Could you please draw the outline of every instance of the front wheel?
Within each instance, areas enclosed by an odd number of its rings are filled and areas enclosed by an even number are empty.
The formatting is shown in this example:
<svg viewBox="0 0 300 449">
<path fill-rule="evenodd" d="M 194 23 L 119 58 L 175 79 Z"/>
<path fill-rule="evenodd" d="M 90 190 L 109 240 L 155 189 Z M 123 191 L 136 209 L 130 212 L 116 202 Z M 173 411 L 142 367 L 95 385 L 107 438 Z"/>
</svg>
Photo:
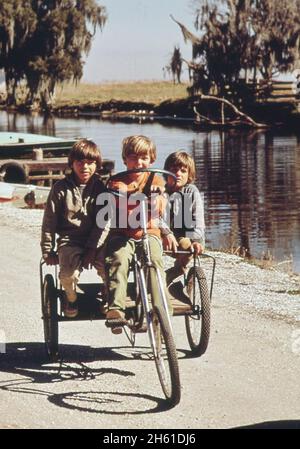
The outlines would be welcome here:
<svg viewBox="0 0 300 449">
<path fill-rule="evenodd" d="M 56 361 L 58 357 L 58 328 L 57 305 L 57 296 L 53 278 L 50 274 L 46 274 L 43 285 L 42 306 L 43 320 L 44 328 L 44 332 L 46 351 L 47 355 L 51 361 Z"/>
<path fill-rule="evenodd" d="M 187 291 L 193 307 L 194 315 L 187 315 L 185 318 L 186 329 L 188 341 L 193 355 L 200 356 L 205 353 L 208 345 L 210 334 L 210 297 L 207 282 L 204 271 L 199 267 L 192 267 L 188 273 L 187 282 Z"/>
<path fill-rule="evenodd" d="M 174 406 L 180 402 L 181 392 L 179 369 L 176 348 L 174 339 L 165 308 L 164 309 L 160 290 L 157 285 L 162 285 L 159 275 L 154 268 L 150 268 L 150 274 L 149 279 L 152 308 L 149 313 L 150 317 L 148 325 L 148 330 L 155 361 L 156 367 L 161 385 L 169 406 Z"/>
</svg>

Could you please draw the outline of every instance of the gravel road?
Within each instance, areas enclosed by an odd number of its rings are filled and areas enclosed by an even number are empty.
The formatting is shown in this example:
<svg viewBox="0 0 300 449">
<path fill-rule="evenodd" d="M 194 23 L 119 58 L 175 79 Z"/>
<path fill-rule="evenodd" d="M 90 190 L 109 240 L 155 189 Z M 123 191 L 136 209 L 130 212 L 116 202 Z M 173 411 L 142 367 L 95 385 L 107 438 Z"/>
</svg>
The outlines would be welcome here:
<svg viewBox="0 0 300 449">
<path fill-rule="evenodd" d="M 147 340 L 144 334 L 137 336 L 136 347 L 132 348 L 125 336 L 114 336 L 100 321 L 60 323 L 60 347 L 63 357 L 62 365 L 48 363 L 44 356 L 43 331 L 40 308 L 39 269 L 40 250 L 39 245 L 40 224 L 43 211 L 19 209 L 6 204 L 0 206 L 0 227 L 1 235 L 0 270 L 1 279 L 0 296 L 2 312 L 0 318 L 0 428 L 87 428 L 110 429 L 185 429 L 249 427 L 300 427 L 300 398 L 299 379 L 300 357 L 300 279 L 275 270 L 263 270 L 234 256 L 216 252 L 217 265 L 213 298 L 211 339 L 206 353 L 201 358 L 191 358 L 182 317 L 173 318 L 182 384 L 182 399 L 178 406 L 170 410 L 164 410 L 162 393 L 153 362 L 147 356 Z"/>
</svg>

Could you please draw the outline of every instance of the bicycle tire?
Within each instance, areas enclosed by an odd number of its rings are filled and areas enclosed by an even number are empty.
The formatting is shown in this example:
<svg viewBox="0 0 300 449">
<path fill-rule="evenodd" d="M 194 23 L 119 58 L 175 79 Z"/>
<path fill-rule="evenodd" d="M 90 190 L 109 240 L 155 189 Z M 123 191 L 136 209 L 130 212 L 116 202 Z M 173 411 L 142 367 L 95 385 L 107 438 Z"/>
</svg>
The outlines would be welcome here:
<svg viewBox="0 0 300 449">
<path fill-rule="evenodd" d="M 150 267 L 150 273 L 149 280 L 150 292 L 152 303 L 152 308 L 150 314 L 150 322 L 149 337 L 152 348 L 157 371 L 161 386 L 167 401 L 169 407 L 173 407 L 179 403 L 181 396 L 181 390 L 179 370 L 176 347 L 172 331 L 169 324 L 167 315 L 158 289 L 153 287 L 155 281 L 157 286 L 158 280 L 155 268 Z M 152 335 L 151 328 L 152 327 L 153 334 Z"/>
<path fill-rule="evenodd" d="M 196 356 L 200 356 L 204 354 L 208 346 L 210 335 L 211 306 L 208 285 L 204 271 L 199 267 L 192 267 L 188 273 L 187 282 L 187 290 L 192 304 L 199 309 L 198 316 L 190 315 L 185 316 L 185 322 L 188 341 L 193 355 Z M 194 286 L 195 288 L 195 303 L 194 300 Z"/>
<path fill-rule="evenodd" d="M 43 284 L 42 307 L 43 318 L 44 332 L 45 346 L 47 357 L 52 361 L 56 361 L 58 358 L 58 334 L 57 299 L 56 290 L 53 277 L 49 273 L 45 277 Z"/>
</svg>

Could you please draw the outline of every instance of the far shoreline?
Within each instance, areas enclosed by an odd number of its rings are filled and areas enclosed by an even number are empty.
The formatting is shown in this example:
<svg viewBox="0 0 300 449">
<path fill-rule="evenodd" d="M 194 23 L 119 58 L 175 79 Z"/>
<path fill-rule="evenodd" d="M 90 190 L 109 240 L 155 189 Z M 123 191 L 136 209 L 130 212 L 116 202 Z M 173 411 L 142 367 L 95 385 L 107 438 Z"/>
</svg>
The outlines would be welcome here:
<svg viewBox="0 0 300 449">
<path fill-rule="evenodd" d="M 105 120 L 133 121 L 138 119 L 146 122 L 163 121 L 173 122 L 177 126 L 186 126 L 187 123 L 205 130 L 213 129 L 251 128 L 243 125 L 232 126 L 226 123 L 224 125 L 209 123 L 205 121 L 196 121 L 196 115 L 194 109 L 195 105 L 200 108 L 202 115 L 215 117 L 219 114 L 220 105 L 212 101 L 201 102 L 201 95 L 188 96 L 188 83 L 175 84 L 171 81 L 135 81 L 130 82 L 107 82 L 100 84 L 80 83 L 76 86 L 67 84 L 57 89 L 52 106 L 48 112 L 33 109 L 20 104 L 18 107 L 8 108 L 3 101 L 0 105 L 0 109 L 7 112 L 26 113 L 37 112 L 60 117 L 78 118 L 85 117 L 97 118 Z M 269 128 L 278 126 L 295 130 L 299 128 L 300 114 L 299 103 L 294 101 L 280 100 L 259 102 L 244 107 L 243 112 L 258 122 L 264 123 Z"/>
</svg>

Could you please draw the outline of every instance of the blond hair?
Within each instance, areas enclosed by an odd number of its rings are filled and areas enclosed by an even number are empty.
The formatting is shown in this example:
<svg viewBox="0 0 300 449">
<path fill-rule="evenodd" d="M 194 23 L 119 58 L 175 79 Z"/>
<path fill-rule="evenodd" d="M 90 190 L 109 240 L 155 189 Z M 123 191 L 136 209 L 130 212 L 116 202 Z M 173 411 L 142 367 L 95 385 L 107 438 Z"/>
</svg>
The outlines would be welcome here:
<svg viewBox="0 0 300 449">
<path fill-rule="evenodd" d="M 186 152 L 181 150 L 177 150 L 179 151 L 174 152 L 169 155 L 165 161 L 164 168 L 165 170 L 172 171 L 171 168 L 176 168 L 181 166 L 185 167 L 188 171 L 188 183 L 191 183 L 195 181 L 196 172 L 195 165 L 193 158 Z"/>
<path fill-rule="evenodd" d="M 149 155 L 152 164 L 156 158 L 156 147 L 153 141 L 146 136 L 140 135 L 135 135 L 124 138 L 122 144 L 122 156 L 124 163 L 128 156 L 132 154 L 143 155 Z"/>
<path fill-rule="evenodd" d="M 69 167 L 72 167 L 74 161 L 77 160 L 77 161 L 85 159 L 91 160 L 95 161 L 97 165 L 97 169 L 100 169 L 102 165 L 102 158 L 100 150 L 96 144 L 92 141 L 87 139 L 81 139 L 76 141 L 73 146 L 69 154 L 68 159 L 68 163 Z"/>
</svg>

